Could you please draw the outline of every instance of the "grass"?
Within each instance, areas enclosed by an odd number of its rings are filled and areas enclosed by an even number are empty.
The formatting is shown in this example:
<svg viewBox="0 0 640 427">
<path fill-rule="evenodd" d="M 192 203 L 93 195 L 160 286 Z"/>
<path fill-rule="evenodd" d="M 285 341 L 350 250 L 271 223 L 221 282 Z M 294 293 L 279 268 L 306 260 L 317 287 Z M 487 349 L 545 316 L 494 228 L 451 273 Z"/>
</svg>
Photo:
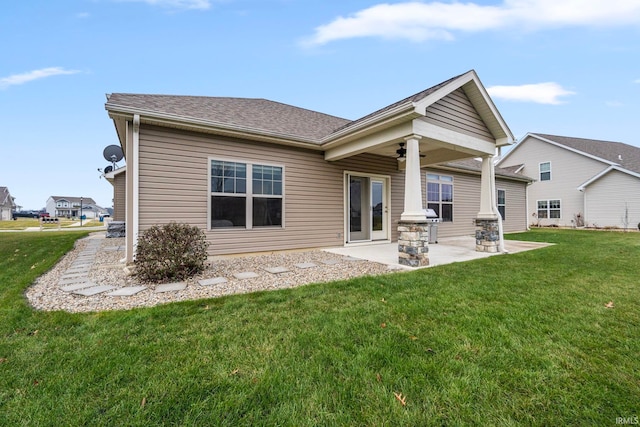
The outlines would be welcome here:
<svg viewBox="0 0 640 427">
<path fill-rule="evenodd" d="M 0 425 L 286 425 L 305 426 L 328 425 L 615 425 L 617 417 L 635 417 L 640 413 L 640 322 L 638 274 L 640 234 L 557 230 L 537 230 L 509 238 L 553 242 L 557 245 L 538 250 L 415 271 L 291 289 L 172 304 L 152 308 L 89 314 L 31 311 L 23 297 L 24 288 L 70 247 L 77 236 L 69 233 L 0 234 L 0 276 Z M 611 300 L 615 308 L 604 307 Z"/>
<path fill-rule="evenodd" d="M 23 217 L 12 220 L 0 221 L 0 230 L 24 230 L 30 227 L 40 227 L 40 223 L 38 219 L 30 218 L 21 218 Z M 105 224 L 95 219 L 83 220 L 82 228 L 83 227 L 103 226 Z M 63 228 L 68 227 L 79 222 L 79 220 L 60 218 L 60 227 Z M 59 224 L 52 223 L 45 223 L 42 228 L 49 229 L 57 229 Z"/>
</svg>

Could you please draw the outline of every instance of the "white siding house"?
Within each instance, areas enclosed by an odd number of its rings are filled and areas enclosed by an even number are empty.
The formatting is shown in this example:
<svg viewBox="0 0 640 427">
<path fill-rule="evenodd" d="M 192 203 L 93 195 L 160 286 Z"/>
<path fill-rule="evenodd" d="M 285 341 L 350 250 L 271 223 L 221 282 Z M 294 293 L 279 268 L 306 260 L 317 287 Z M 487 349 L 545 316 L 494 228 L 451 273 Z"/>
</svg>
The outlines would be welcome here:
<svg viewBox="0 0 640 427">
<path fill-rule="evenodd" d="M 498 162 L 498 166 L 514 170 L 536 180 L 528 187 L 528 221 L 530 225 L 553 226 L 582 226 L 600 228 L 636 228 L 640 220 L 640 148 L 623 143 L 541 134 L 528 133 L 521 141 Z"/>
</svg>

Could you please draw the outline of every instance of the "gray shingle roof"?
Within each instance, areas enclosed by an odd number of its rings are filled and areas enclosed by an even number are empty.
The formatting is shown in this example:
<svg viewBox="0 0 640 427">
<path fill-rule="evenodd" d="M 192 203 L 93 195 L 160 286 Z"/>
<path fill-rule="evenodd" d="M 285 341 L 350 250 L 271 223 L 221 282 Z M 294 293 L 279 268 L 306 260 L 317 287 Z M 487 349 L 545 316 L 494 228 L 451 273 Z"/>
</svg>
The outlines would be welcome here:
<svg viewBox="0 0 640 427">
<path fill-rule="evenodd" d="M 613 163 L 619 164 L 623 168 L 640 174 L 640 148 L 619 142 L 569 137 L 537 133 L 531 133 L 531 135 L 535 135 L 587 154 L 601 158 Z"/>
<path fill-rule="evenodd" d="M 186 96 L 131 94 L 115 93 L 110 95 L 106 105 L 140 109 L 142 110 L 198 120 L 203 120 L 228 125 L 250 128 L 254 130 L 285 135 L 312 142 L 316 142 L 350 121 L 345 119 L 265 99 L 249 98 Z"/>
<path fill-rule="evenodd" d="M 401 105 L 419 101 L 462 75 L 461 74 L 432 87 L 389 105 L 356 120 L 350 120 L 261 98 L 208 97 L 202 96 L 154 95 L 141 94 L 115 93 L 109 95 L 106 105 L 107 110 L 120 108 L 137 109 L 148 112 L 169 115 L 184 119 L 202 120 L 223 125 L 239 127 L 274 134 L 284 135 L 307 142 L 319 144 L 321 140 L 335 132 L 355 125 L 367 119 L 374 117 Z"/>
</svg>

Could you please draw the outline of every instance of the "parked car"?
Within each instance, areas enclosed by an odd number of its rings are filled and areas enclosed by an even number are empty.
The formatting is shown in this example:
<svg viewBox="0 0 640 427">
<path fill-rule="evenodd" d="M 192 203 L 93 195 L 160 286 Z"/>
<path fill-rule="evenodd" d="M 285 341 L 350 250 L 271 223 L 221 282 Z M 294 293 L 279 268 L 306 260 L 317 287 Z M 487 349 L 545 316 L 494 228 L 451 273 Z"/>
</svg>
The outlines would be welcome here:
<svg viewBox="0 0 640 427">
<path fill-rule="evenodd" d="M 48 212 L 40 212 L 39 215 L 40 218 L 48 217 L 46 218 L 50 217 L 50 214 Z"/>
<path fill-rule="evenodd" d="M 13 212 L 12 217 L 14 221 L 18 218 L 38 218 L 38 214 L 37 212 L 29 211 L 16 211 L 18 212 Z"/>
</svg>

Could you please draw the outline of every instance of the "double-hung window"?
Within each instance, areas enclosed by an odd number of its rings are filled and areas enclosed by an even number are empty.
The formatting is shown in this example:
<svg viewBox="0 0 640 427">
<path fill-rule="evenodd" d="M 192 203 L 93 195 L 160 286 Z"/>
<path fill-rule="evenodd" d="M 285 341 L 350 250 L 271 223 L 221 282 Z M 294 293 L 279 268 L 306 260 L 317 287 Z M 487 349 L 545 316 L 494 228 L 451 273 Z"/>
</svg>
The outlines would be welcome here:
<svg viewBox="0 0 640 427">
<path fill-rule="evenodd" d="M 553 219 L 557 219 L 561 218 L 561 204 L 560 200 L 556 199 L 550 200 L 537 200 L 537 215 L 539 219 L 546 219 L 548 218 Z"/>
<path fill-rule="evenodd" d="M 550 181 L 551 179 L 551 163 L 549 162 L 544 162 L 539 164 L 539 175 L 540 181 Z"/>
<path fill-rule="evenodd" d="M 210 190 L 211 198 L 211 213 L 210 222 L 211 228 L 243 228 L 250 229 L 260 227 L 283 227 L 283 167 L 278 166 L 219 160 L 213 159 L 211 163 L 211 186 Z"/>
<path fill-rule="evenodd" d="M 503 221 L 506 219 L 506 191 L 502 189 L 498 189 L 497 192 L 497 207 Z"/>
<path fill-rule="evenodd" d="M 427 207 L 434 210 L 442 222 L 453 222 L 453 177 L 451 176 L 432 174 L 427 174 Z"/>
</svg>

